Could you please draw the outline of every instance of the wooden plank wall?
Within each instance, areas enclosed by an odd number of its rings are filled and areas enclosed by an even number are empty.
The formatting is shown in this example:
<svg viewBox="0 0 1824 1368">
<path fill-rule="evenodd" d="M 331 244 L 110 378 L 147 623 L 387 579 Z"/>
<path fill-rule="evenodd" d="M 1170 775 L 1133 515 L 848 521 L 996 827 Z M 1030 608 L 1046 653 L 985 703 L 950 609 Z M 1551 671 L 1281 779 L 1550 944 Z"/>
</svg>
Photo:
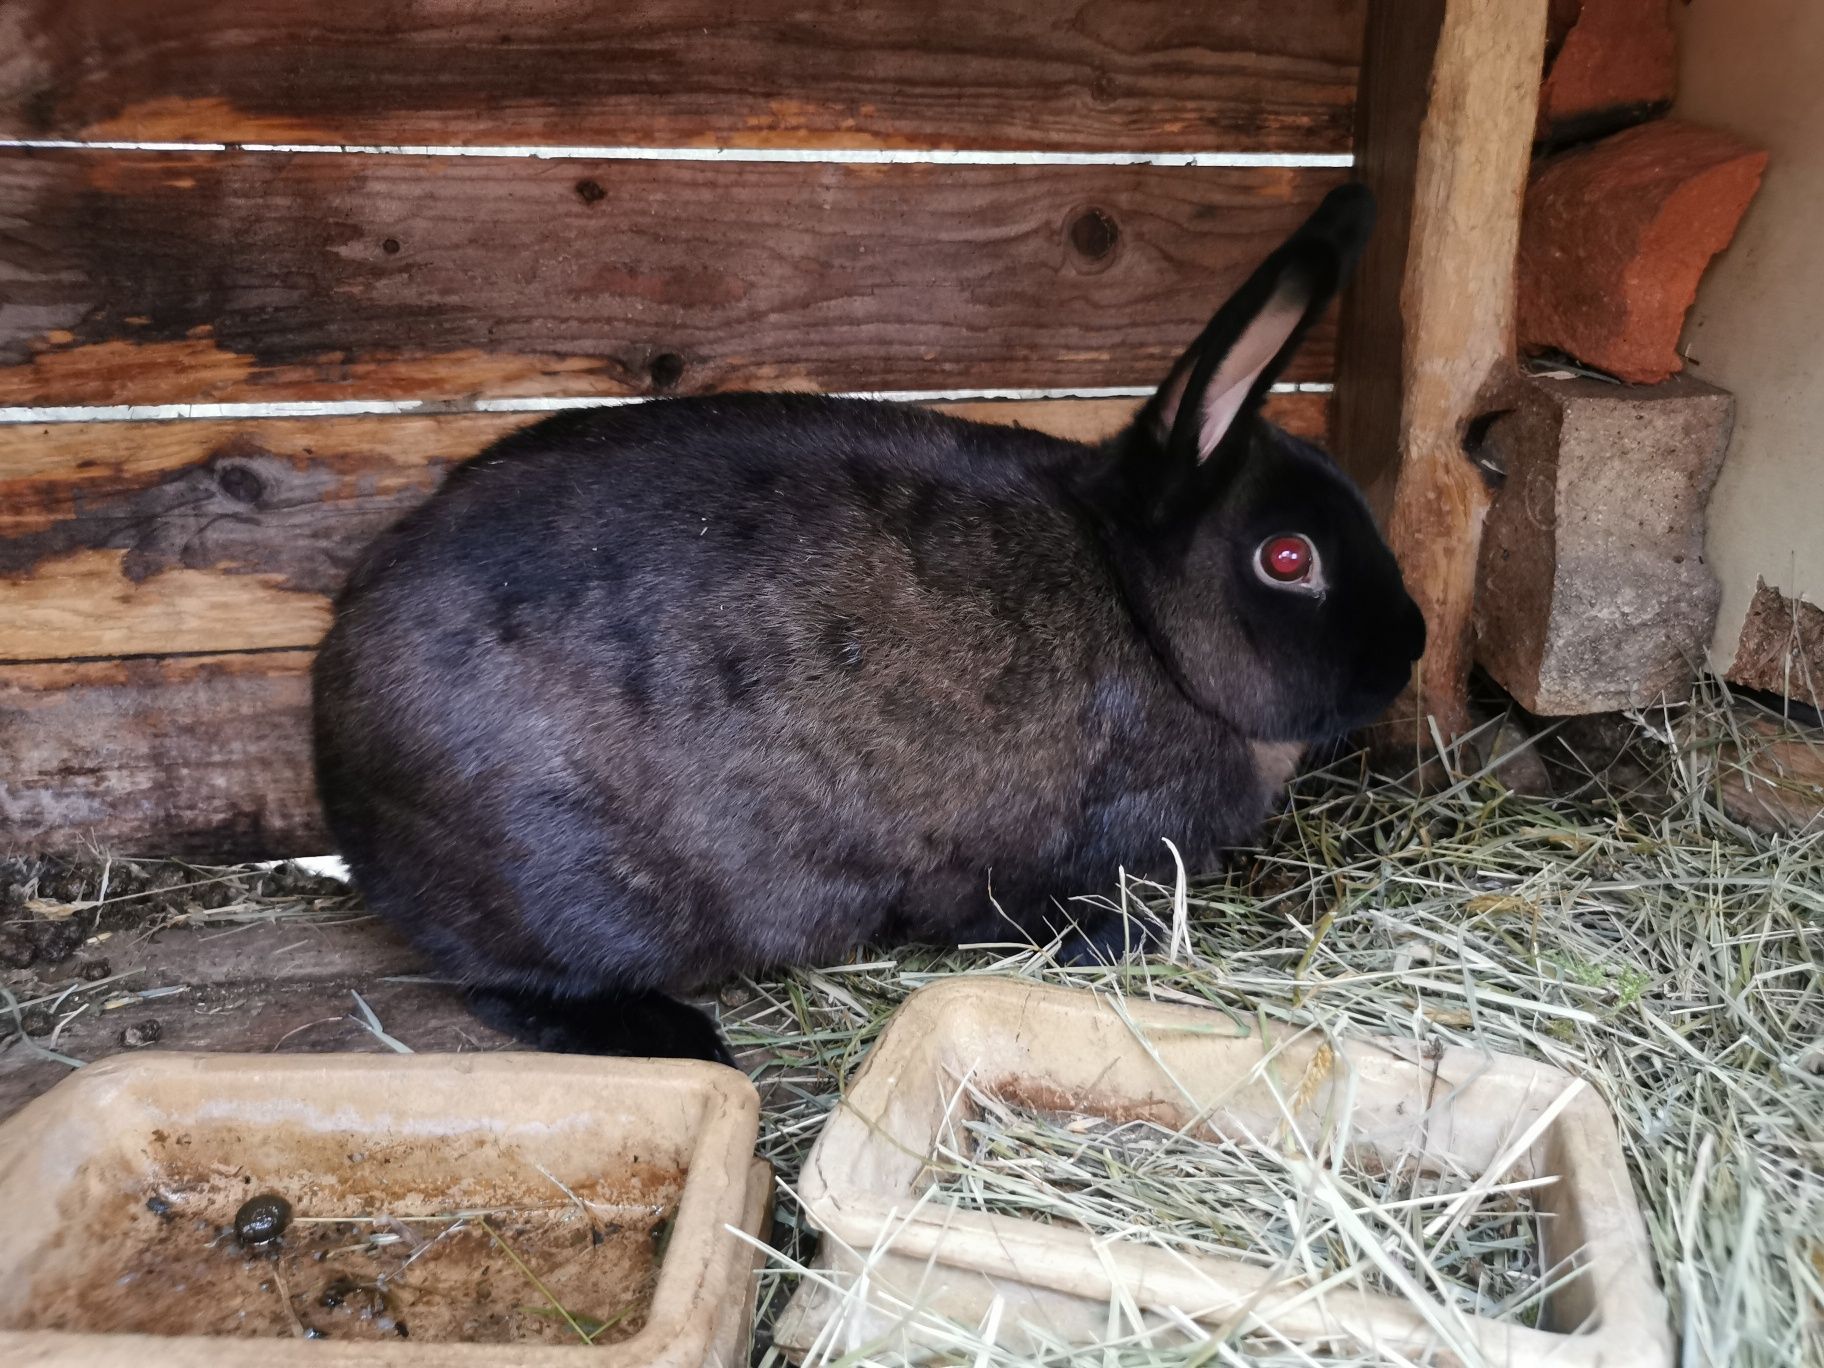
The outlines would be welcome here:
<svg viewBox="0 0 1824 1368">
<path fill-rule="evenodd" d="M 130 850 L 223 858 L 323 850 L 309 785 L 306 668 L 340 578 L 362 542 L 433 488 L 444 469 L 539 415 L 476 411 L 496 399 L 607 399 L 764 387 L 947 395 L 967 415 L 1098 437 L 1131 413 L 1134 398 L 971 402 L 970 395 L 1151 385 L 1231 285 L 1347 171 L 1317 163 L 1349 150 L 1362 0 L 1250 0 L 1196 7 L 1169 0 L 754 0 L 737 10 L 700 0 L 384 0 L 344 7 L 285 0 L 14 0 L 0 15 L 0 816 L 0 849 L 60 848 L 96 840 Z M 1321 435 L 1324 395 L 1277 396 L 1287 424 Z M 1332 335 L 1323 330 L 1293 380 L 1328 381 Z M 1230 153 L 1277 154 L 1280 164 L 1218 164 Z M 189 419 L 171 405 L 236 405 Z M 329 407 L 435 411 L 334 414 Z"/>
</svg>

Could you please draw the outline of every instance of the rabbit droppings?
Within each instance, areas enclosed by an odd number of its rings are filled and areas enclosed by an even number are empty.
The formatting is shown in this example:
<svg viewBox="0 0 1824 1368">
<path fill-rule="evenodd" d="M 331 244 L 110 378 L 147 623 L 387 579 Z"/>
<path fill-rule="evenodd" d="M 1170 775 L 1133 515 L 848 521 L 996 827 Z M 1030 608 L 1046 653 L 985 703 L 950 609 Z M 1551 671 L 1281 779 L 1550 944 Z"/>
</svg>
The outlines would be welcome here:
<svg viewBox="0 0 1824 1368">
<path fill-rule="evenodd" d="M 341 596 L 314 670 L 316 771 L 329 826 L 369 903 L 464 985 L 482 1018 L 546 1050 L 728 1059 L 714 1023 L 670 993 L 771 964 L 831 961 L 867 941 L 963 943 L 1065 933 L 1073 957 L 1120 951 L 1124 930 L 1110 913 L 1074 928 L 1064 900 L 1111 884 L 1118 866 L 1148 878 L 1171 874 L 1170 839 L 1194 870 L 1250 836 L 1278 800 L 1300 745 L 1336 737 L 1373 719 L 1406 686 L 1425 626 L 1357 490 L 1326 454 L 1261 418 L 1262 397 L 1355 263 L 1373 218 L 1367 191 L 1343 186 L 1219 310 L 1127 431 L 1098 447 L 881 402 L 758 393 L 568 412 L 511 435 L 453 471 L 438 492 L 369 547 Z"/>
</svg>

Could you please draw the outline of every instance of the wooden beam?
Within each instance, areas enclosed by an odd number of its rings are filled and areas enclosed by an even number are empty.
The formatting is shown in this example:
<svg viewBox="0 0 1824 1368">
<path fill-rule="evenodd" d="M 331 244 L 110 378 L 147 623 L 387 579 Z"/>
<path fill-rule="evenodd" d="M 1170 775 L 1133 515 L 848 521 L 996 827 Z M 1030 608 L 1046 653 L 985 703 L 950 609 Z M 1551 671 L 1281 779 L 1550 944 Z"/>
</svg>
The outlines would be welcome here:
<svg viewBox="0 0 1824 1368">
<path fill-rule="evenodd" d="M 1086 7 L 1078 0 L 754 0 L 732 7 L 717 0 L 368 0 L 341 6 L 312 0 L 8 0 L 0 74 L 0 136 L 235 142 L 512 145 L 516 144 L 1197 151 L 1234 146 L 1296 152 L 1347 150 L 1363 0 L 1226 0 L 1218 5 L 1146 0 Z"/>
<path fill-rule="evenodd" d="M 1108 386 L 1154 384 L 1224 298 L 1343 175 L 1331 168 L 746 164 L 342 154 L 175 153 L 0 149 L 0 404 L 37 405 L 647 394 L 754 388 L 862 390 Z M 1328 380 L 1334 331 L 1325 326 L 1289 379 Z"/>
<path fill-rule="evenodd" d="M 1382 222 L 1344 302 L 1340 337 L 1336 447 L 1340 460 L 1366 487 L 1428 623 L 1429 641 L 1414 687 L 1390 712 L 1382 739 L 1429 744 L 1428 716 L 1448 741 L 1467 725 L 1466 681 L 1471 661 L 1470 629 L 1479 542 L 1490 493 L 1463 447 L 1475 418 L 1500 406 L 1514 379 L 1514 267 L 1544 52 L 1547 0 L 1370 0 L 1357 132 L 1357 171 L 1381 200 Z"/>
</svg>

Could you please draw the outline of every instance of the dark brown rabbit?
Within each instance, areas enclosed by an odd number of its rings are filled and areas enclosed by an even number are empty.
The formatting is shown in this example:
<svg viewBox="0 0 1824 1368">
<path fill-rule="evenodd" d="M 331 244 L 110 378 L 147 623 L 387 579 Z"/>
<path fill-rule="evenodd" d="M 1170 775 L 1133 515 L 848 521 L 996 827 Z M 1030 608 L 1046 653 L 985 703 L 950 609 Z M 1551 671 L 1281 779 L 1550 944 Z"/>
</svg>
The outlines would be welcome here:
<svg viewBox="0 0 1824 1368">
<path fill-rule="evenodd" d="M 667 994 L 747 968 L 840 957 L 863 941 L 995 941 L 1065 928 L 1064 899 L 1111 885 L 1117 866 L 1148 876 L 1171 871 L 1170 839 L 1194 868 L 1249 837 L 1277 799 L 1293 746 L 1334 737 L 1375 716 L 1406 684 L 1425 626 L 1357 491 L 1326 455 L 1258 417 L 1262 396 L 1358 256 L 1373 210 L 1365 190 L 1343 187 L 1222 308 L 1127 432 L 1098 448 L 877 402 L 738 394 L 566 413 L 512 436 L 454 471 L 438 494 L 375 542 L 351 577 L 316 665 L 316 752 L 322 801 L 341 849 L 371 904 L 463 983 L 484 1017 L 547 1049 L 727 1058 L 713 1023 Z M 1121 944 L 1107 923 L 1078 930 L 1073 954 Z"/>
</svg>

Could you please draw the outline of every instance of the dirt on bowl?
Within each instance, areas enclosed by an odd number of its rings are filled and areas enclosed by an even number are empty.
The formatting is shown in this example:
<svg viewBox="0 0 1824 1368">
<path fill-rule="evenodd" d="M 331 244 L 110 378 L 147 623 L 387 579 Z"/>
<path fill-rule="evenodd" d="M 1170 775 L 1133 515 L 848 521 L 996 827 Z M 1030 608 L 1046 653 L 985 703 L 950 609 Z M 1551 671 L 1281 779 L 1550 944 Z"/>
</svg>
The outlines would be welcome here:
<svg viewBox="0 0 1824 1368">
<path fill-rule="evenodd" d="M 500 1172 L 499 1164 L 465 1165 L 448 1147 L 421 1142 L 370 1144 L 293 1167 L 185 1166 L 183 1136 L 162 1147 L 166 1163 L 124 1187 L 105 1182 L 83 1185 L 94 1197 L 66 1208 L 57 1243 L 64 1246 L 34 1280 L 22 1314 L 7 1329 L 435 1342 L 611 1343 L 634 1336 L 644 1323 L 682 1185 L 684 1170 L 653 1164 L 588 1183 L 562 1184 L 530 1168 L 521 1180 Z M 252 1196 L 272 1195 L 290 1204 L 290 1218 L 277 1238 L 256 1245 L 236 1235 L 235 1217 Z M 493 1167 L 484 1179 L 457 1183 L 445 1202 L 433 1190 L 437 1177 Z"/>
</svg>

